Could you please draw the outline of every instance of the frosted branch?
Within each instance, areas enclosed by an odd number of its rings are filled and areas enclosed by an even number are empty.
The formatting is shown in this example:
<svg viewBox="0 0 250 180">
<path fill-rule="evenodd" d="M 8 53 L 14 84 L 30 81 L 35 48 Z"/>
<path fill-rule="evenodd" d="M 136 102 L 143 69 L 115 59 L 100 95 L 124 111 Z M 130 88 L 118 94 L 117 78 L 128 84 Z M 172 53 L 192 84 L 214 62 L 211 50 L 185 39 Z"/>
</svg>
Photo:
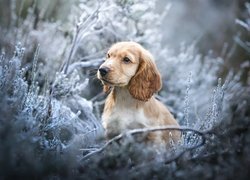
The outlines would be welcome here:
<svg viewBox="0 0 250 180">
<path fill-rule="evenodd" d="M 138 129 L 131 130 L 124 133 L 118 135 L 108 141 L 100 148 L 84 156 L 81 160 L 83 161 L 91 157 L 92 156 L 102 152 L 103 151 L 110 145 L 113 143 L 130 136 L 134 136 L 138 134 L 160 131 L 177 131 L 186 132 L 188 131 L 197 134 L 202 137 L 202 139 L 201 143 L 195 146 L 196 147 L 186 148 L 188 150 L 196 148 L 201 146 L 205 144 L 206 138 L 206 134 L 210 133 L 208 132 L 210 131 L 201 131 L 194 129 L 186 127 L 167 126 L 163 126 L 165 127 L 148 128 Z"/>
<path fill-rule="evenodd" d="M 65 74 L 67 74 L 69 65 L 70 65 L 72 57 L 73 57 L 76 47 L 77 43 L 79 40 L 80 32 L 83 33 L 83 34 L 85 33 L 80 31 L 82 31 L 88 29 L 91 25 L 95 24 L 92 21 L 96 18 L 99 12 L 100 7 L 98 5 L 98 8 L 83 22 L 79 21 L 76 26 L 76 30 L 72 45 L 68 58 L 64 64 L 63 65 L 61 69 L 61 71 Z"/>
<path fill-rule="evenodd" d="M 236 22 L 235 20 L 236 24 L 238 24 L 243 27 L 247 30 L 250 31 L 250 25 L 241 20 L 237 19 L 236 18 Z"/>
<path fill-rule="evenodd" d="M 76 62 L 70 65 L 69 64 L 68 71 L 67 73 L 69 74 L 77 67 L 86 68 L 98 65 L 99 63 L 103 61 L 103 59 L 101 58 L 99 58 L 94 60 L 83 62 Z"/>
</svg>

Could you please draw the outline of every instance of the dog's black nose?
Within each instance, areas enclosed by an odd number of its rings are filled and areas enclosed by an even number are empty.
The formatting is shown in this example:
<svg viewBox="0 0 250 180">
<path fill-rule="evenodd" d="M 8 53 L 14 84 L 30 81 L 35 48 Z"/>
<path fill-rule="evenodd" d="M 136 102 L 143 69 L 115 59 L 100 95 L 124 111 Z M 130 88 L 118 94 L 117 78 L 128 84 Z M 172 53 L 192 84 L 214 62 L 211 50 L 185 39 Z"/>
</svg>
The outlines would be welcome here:
<svg viewBox="0 0 250 180">
<path fill-rule="evenodd" d="M 99 68 L 99 71 L 102 77 L 103 75 L 103 77 L 109 72 L 109 68 L 107 67 L 101 67 L 103 68 Z"/>
</svg>

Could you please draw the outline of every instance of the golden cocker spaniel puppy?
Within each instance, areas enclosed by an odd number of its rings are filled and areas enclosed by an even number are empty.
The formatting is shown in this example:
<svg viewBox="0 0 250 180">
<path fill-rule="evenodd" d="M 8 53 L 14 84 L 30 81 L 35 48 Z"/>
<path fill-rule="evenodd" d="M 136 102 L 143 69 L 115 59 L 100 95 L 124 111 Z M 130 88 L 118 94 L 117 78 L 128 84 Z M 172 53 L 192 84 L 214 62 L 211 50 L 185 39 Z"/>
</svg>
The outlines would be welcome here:
<svg viewBox="0 0 250 180">
<path fill-rule="evenodd" d="M 153 95 L 161 89 L 162 84 L 161 77 L 151 54 L 139 44 L 134 42 L 120 42 L 113 45 L 108 51 L 105 62 L 100 67 L 96 76 L 102 81 L 104 87 L 104 91 L 110 91 L 105 103 L 104 111 L 102 117 L 104 127 L 106 131 L 106 137 L 109 139 L 119 134 L 128 130 L 140 128 L 149 128 L 170 125 L 178 126 L 178 124 L 169 111 L 164 105 L 153 96 Z M 148 142 L 167 143 L 171 137 L 174 141 L 178 139 L 179 134 L 177 132 L 164 131 L 160 132 L 149 133 L 146 138 Z"/>
</svg>

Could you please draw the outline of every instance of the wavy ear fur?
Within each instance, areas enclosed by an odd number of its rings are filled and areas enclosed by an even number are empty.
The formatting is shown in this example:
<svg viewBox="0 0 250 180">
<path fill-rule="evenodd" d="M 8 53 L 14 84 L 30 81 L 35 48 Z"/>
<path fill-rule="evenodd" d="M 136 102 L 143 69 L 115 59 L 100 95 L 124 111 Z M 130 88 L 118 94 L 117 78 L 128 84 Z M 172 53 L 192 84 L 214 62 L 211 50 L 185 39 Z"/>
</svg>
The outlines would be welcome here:
<svg viewBox="0 0 250 180">
<path fill-rule="evenodd" d="M 142 101 L 146 101 L 150 99 L 153 95 L 155 93 L 160 90 L 162 85 L 161 78 L 160 74 L 154 62 L 151 54 L 147 51 L 143 49 L 141 52 L 140 58 L 140 62 L 139 67 L 136 74 L 134 75 L 130 81 L 128 88 L 130 93 L 134 98 Z"/>
</svg>

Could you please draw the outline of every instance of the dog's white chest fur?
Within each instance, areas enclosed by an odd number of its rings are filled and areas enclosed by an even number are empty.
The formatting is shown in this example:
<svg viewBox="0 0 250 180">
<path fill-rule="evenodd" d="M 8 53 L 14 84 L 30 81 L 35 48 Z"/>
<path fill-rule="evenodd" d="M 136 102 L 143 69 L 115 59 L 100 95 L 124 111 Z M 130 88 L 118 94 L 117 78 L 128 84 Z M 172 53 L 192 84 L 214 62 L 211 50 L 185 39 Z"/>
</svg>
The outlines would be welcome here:
<svg viewBox="0 0 250 180">
<path fill-rule="evenodd" d="M 132 111 L 129 107 L 125 108 L 125 107 L 123 108 L 118 110 L 114 110 L 114 111 L 110 117 L 109 118 L 109 123 L 114 123 L 119 125 L 120 129 L 124 129 L 139 128 L 143 126 L 144 127 L 146 126 L 146 122 L 147 120 L 142 109 L 139 109 L 135 111 L 134 108 Z M 117 109 L 117 108 L 118 107 L 114 108 Z"/>
<path fill-rule="evenodd" d="M 122 92 L 119 92 L 119 96 L 117 98 L 116 103 L 112 110 L 107 115 L 107 112 L 104 112 L 102 119 L 103 119 L 103 125 L 107 132 L 106 132 L 108 136 L 112 137 L 121 133 L 128 130 L 139 128 L 144 128 L 149 126 L 149 121 L 145 115 L 143 109 L 141 108 L 136 108 L 135 105 L 134 100 L 128 92 Z"/>
</svg>

